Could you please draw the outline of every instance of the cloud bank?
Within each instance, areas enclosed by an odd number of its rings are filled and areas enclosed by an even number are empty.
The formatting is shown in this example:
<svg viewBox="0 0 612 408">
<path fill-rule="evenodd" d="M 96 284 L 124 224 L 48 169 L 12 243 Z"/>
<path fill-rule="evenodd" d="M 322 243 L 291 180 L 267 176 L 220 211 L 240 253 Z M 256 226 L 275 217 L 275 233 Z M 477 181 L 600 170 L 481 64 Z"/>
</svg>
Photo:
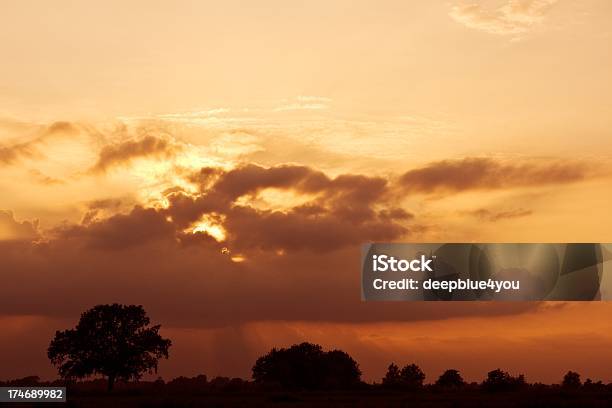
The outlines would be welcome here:
<svg viewBox="0 0 612 408">
<path fill-rule="evenodd" d="M 515 36 L 523 34 L 529 31 L 542 22 L 550 10 L 557 2 L 557 0 L 511 0 L 496 9 L 490 10 L 485 7 L 480 3 L 463 3 L 457 4 L 452 7 L 449 15 L 456 21 L 470 28 L 498 35 L 507 36 Z"/>
<path fill-rule="evenodd" d="M 530 187 L 572 183 L 583 180 L 592 174 L 591 169 L 583 163 L 574 162 L 518 161 L 502 161 L 489 158 L 466 158 L 455 160 L 447 160 L 431 163 L 423 167 L 407 171 L 400 177 L 399 182 L 408 192 L 431 193 L 440 191 L 453 192 L 459 192 L 469 190 L 491 190 L 507 188 Z"/>
<path fill-rule="evenodd" d="M 44 314 L 56 318 L 75 316 L 92 304 L 114 302 L 142 304 L 165 324 L 174 327 L 221 327 L 263 321 L 320 321 L 355 323 L 363 322 L 431 320 L 470 316 L 493 316 L 529 312 L 538 307 L 532 304 L 472 304 L 468 305 L 363 303 L 360 299 L 359 278 L 360 243 L 371 241 L 392 241 L 413 237 L 417 217 L 394 203 L 394 184 L 383 178 L 352 174 L 344 174 L 333 177 L 311 167 L 292 165 L 266 167 L 247 163 L 234 169 L 204 168 L 187 176 L 197 187 L 197 192 L 174 189 L 166 193 L 167 205 L 158 207 L 133 206 L 129 211 L 102 216 L 100 211 L 124 207 L 114 199 L 90 202 L 88 215 L 81 224 L 65 224 L 46 232 L 45 239 L 32 241 L 35 228 L 29 223 L 18 223 L 9 213 L 3 216 L 14 228 L 22 228 L 20 239 L 0 242 L 6 285 L 0 315 Z M 281 209 L 252 206 L 250 202 L 271 189 L 306 195 L 308 200 L 287 204 Z M 225 231 L 221 238 L 212 232 L 213 226 Z M 26 284 L 35 280 L 37 285 Z"/>
</svg>

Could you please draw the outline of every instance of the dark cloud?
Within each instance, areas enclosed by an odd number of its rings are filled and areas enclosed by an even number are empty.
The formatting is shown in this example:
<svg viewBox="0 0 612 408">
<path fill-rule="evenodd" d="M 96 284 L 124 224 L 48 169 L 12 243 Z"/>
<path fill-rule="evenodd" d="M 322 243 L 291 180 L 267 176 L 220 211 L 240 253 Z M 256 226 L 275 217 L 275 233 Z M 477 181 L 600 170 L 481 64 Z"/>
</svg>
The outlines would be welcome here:
<svg viewBox="0 0 612 408">
<path fill-rule="evenodd" d="M 284 165 L 267 168 L 250 164 L 230 171 L 222 175 L 216 183 L 214 187 L 216 191 L 226 196 L 232 200 L 246 194 L 253 194 L 264 188 L 269 188 L 292 189 L 303 192 L 310 193 L 318 192 L 330 185 L 330 179 L 321 172 L 317 171 L 305 166 Z"/>
<path fill-rule="evenodd" d="M 218 168 L 208 167 L 204 167 L 197 172 L 192 174 L 188 174 L 187 178 L 190 182 L 199 186 L 201 191 L 202 190 L 208 189 L 212 182 L 219 176 L 223 174 L 223 170 Z"/>
<path fill-rule="evenodd" d="M 171 206 L 164 212 L 184 228 L 204 215 L 222 215 L 223 225 L 228 234 L 228 244 L 240 250 L 255 248 L 281 250 L 310 249 L 320 251 L 328 251 L 349 245 L 355 245 L 365 241 L 398 239 L 408 230 L 398 222 L 411 218 L 407 212 L 388 203 L 388 184 L 385 179 L 358 175 L 342 175 L 332 178 L 309 167 L 289 165 L 277 166 L 267 168 L 254 165 L 249 165 L 225 172 L 220 170 L 204 169 L 191 178 L 200 182 L 202 193 L 196 196 L 174 191 L 167 195 Z M 312 198 L 305 204 L 298 205 L 282 210 L 266 210 L 238 204 L 237 200 L 244 195 L 255 196 L 266 187 L 293 191 L 299 194 L 307 194 Z"/>
<path fill-rule="evenodd" d="M 524 217 L 533 214 L 533 211 L 531 210 L 520 208 L 502 211 L 496 211 L 482 208 L 476 210 L 467 212 L 468 215 L 471 215 L 483 220 L 494 222 L 506 219 L 510 219 Z"/>
<path fill-rule="evenodd" d="M 98 161 L 90 170 L 95 173 L 102 173 L 113 167 L 130 163 L 133 159 L 148 157 L 164 158 L 171 157 L 178 153 L 182 149 L 179 145 L 167 139 L 155 136 L 146 136 L 139 139 L 129 140 L 103 147 L 99 154 Z"/>
<path fill-rule="evenodd" d="M 112 198 L 96 200 L 91 201 L 85 204 L 86 209 L 82 219 L 81 224 L 86 225 L 90 224 L 98 220 L 99 216 L 106 214 L 108 216 L 115 215 L 121 212 L 126 212 L 126 210 L 131 210 L 135 204 L 134 200 L 130 197 L 124 197 L 120 198 Z"/>
<path fill-rule="evenodd" d="M 229 200 L 234 200 L 244 195 L 253 195 L 265 188 L 275 188 L 313 194 L 322 193 L 329 197 L 334 196 L 357 200 L 361 202 L 372 202 L 386 192 L 387 180 L 379 177 L 369 177 L 361 175 L 341 175 L 335 178 L 330 178 L 322 172 L 307 166 L 293 165 L 284 165 L 265 167 L 249 164 L 223 173 L 218 169 L 205 168 L 191 178 L 208 184 L 212 179 L 216 179 L 213 188 L 215 192 L 224 196 Z"/>
<path fill-rule="evenodd" d="M 307 249 L 319 252 L 324 251 L 331 251 L 346 246 L 357 246 L 363 242 L 374 241 L 387 241 L 399 238 L 407 229 L 395 222 L 380 218 L 365 209 L 359 214 L 365 217 L 357 222 L 357 212 L 353 210 L 327 212 L 319 207 L 316 212 L 304 212 L 302 207 L 287 212 L 275 211 L 263 211 L 245 207 L 234 207 L 226 215 L 225 225 L 230 235 L 230 245 L 241 250 L 256 248 L 272 250 L 290 250 Z"/>
<path fill-rule="evenodd" d="M 94 200 L 87 203 L 87 208 L 91 210 L 96 209 L 96 210 L 103 209 L 118 209 L 123 203 L 123 199 L 113 198 L 104 199 Z"/>
<path fill-rule="evenodd" d="M 63 239 L 93 248 L 106 250 L 123 249 L 153 241 L 174 238 L 175 230 L 174 225 L 155 209 L 135 206 L 129 214 L 118 214 L 102 221 L 94 220 L 85 225 L 62 226 L 54 231 Z"/>
<path fill-rule="evenodd" d="M 94 215 L 80 225 L 65 225 L 52 231 L 47 240 L 35 242 L 0 242 L 0 257 L 3 261 L 3 299 L 0 314 L 9 315 L 42 314 L 58 318 L 73 317 L 94 304 L 115 302 L 143 304 L 163 325 L 179 327 L 217 327 L 237 325 L 255 321 L 296 321 L 363 322 L 428 320 L 470 316 L 494 316 L 528 312 L 538 308 L 537 304 L 522 303 L 504 304 L 367 303 L 360 301 L 360 243 L 372 241 L 397 241 L 409 236 L 409 230 L 418 229 L 411 214 L 393 204 L 393 196 L 386 179 L 350 174 L 332 177 L 309 167 L 291 165 L 268 167 L 248 165 L 230 171 L 204 169 L 193 176 L 202 185 L 197 195 L 173 188 L 167 191 L 169 206 L 162 208 L 134 207 L 129 211 L 99 219 Z M 277 210 L 253 207 L 238 199 L 246 195 L 254 196 L 267 187 L 291 191 L 308 198 L 307 202 Z M 204 215 L 225 228 L 227 238 L 220 242 L 205 233 L 192 234 L 188 227 Z M 113 200 L 88 203 L 88 211 L 106 211 L 122 205 Z M 236 256 L 241 256 L 244 262 L 234 262 Z"/>
<path fill-rule="evenodd" d="M 407 191 L 421 193 L 429 193 L 441 191 L 454 192 L 469 190 L 488 190 L 505 188 L 539 186 L 553 184 L 559 184 L 576 182 L 584 179 L 589 175 L 589 171 L 584 164 L 565 162 L 553 162 L 549 163 L 537 162 L 515 162 L 499 161 L 489 158 L 466 158 L 459 160 L 447 160 L 432 163 L 424 167 L 408 171 L 400 177 L 399 182 Z"/>
<path fill-rule="evenodd" d="M 495 316 L 528 312 L 539 308 L 537 303 L 458 303 L 362 302 L 360 298 L 359 273 L 360 250 L 358 245 L 334 251 L 317 253 L 307 250 L 294 251 L 280 255 L 266 251 L 248 251 L 244 262 L 236 263 L 220 251 L 220 244 L 208 239 L 186 245 L 153 227 L 155 239 L 133 236 L 131 229 L 150 217 L 139 210 L 126 218 L 135 217 L 133 221 L 124 218 L 102 222 L 90 231 L 71 232 L 45 243 L 0 243 L 0 255 L 3 261 L 3 298 L 0 315 L 44 315 L 59 318 L 75 318 L 84 310 L 94 304 L 116 302 L 141 304 L 166 327 L 224 327 L 256 321 L 270 321 L 363 322 L 435 320 L 469 316 Z M 115 245 L 108 245 L 114 238 L 121 241 Z"/>
</svg>

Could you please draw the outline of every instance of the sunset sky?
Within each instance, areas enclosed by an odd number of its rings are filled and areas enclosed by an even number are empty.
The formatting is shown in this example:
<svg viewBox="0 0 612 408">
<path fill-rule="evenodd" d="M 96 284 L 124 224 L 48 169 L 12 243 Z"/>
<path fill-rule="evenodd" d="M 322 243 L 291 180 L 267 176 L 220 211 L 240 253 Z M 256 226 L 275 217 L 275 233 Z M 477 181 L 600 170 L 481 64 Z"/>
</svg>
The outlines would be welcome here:
<svg viewBox="0 0 612 408">
<path fill-rule="evenodd" d="M 390 362 L 420 364 L 432 382 L 446 368 L 458 368 L 470 382 L 480 380 L 495 367 L 526 375 L 528 381 L 558 382 L 568 368 L 602 381 L 612 382 L 612 303 L 366 303 L 360 301 L 359 244 L 369 242 L 612 242 L 612 52 L 612 3 L 606 0 L 401 1 L 205 1 L 55 2 L 0 1 L 0 379 L 31 375 L 55 379 L 56 373 L 46 358 L 46 348 L 55 331 L 74 326 L 81 312 L 98 303 L 141 304 L 174 344 L 158 373 L 165 378 L 199 374 L 248 377 L 254 360 L 270 348 L 307 340 L 349 352 L 360 364 L 366 380 L 380 380 Z"/>
</svg>

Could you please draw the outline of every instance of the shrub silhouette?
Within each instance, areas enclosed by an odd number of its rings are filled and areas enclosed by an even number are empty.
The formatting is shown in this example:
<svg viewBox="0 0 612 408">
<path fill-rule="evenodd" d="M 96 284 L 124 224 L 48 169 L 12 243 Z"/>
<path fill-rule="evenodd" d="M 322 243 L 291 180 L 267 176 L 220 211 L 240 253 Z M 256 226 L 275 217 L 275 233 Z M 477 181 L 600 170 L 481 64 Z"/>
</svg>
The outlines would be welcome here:
<svg viewBox="0 0 612 408">
<path fill-rule="evenodd" d="M 206 388 L 208 384 L 207 376 L 202 374 L 195 377 L 189 378 L 190 377 L 180 376 L 175 378 L 165 384 L 169 389 L 180 391 L 186 391 L 195 392 L 200 391 Z"/>
<path fill-rule="evenodd" d="M 483 389 L 490 391 L 509 391 L 518 389 L 526 385 L 524 375 L 520 374 L 517 378 L 512 376 L 507 372 L 503 371 L 499 368 L 488 373 L 487 378 L 482 384 Z"/>
<path fill-rule="evenodd" d="M 422 387 L 425 375 L 421 369 L 415 364 L 410 364 L 405 366 L 400 370 L 398 366 L 393 363 L 391 363 L 385 376 L 382 381 L 383 385 L 390 388 L 414 389 L 418 389 Z"/>
<path fill-rule="evenodd" d="M 0 385 L 5 386 L 29 387 L 34 387 L 40 384 L 41 383 L 40 378 L 39 376 L 31 375 L 33 376 L 28 376 L 8 381 L 6 383 L 2 383 L 0 380 Z"/>
<path fill-rule="evenodd" d="M 387 372 L 382 380 L 383 386 L 391 388 L 395 388 L 399 387 L 401 383 L 400 374 L 400 369 L 395 363 L 391 363 L 388 368 Z"/>
<path fill-rule="evenodd" d="M 587 378 L 584 382 L 582 387 L 586 390 L 592 390 L 590 391 L 599 390 L 604 390 L 607 386 L 600 380 L 596 382 L 589 378 Z"/>
<path fill-rule="evenodd" d="M 106 376 L 108 391 L 112 390 L 116 380 L 139 379 L 144 372 L 151 372 L 157 369 L 158 360 L 162 357 L 168 358 L 168 351 L 172 341 L 162 338 L 158 333 L 160 326 L 149 326 L 150 322 L 142 306 L 113 304 L 111 305 L 98 305 L 82 314 L 76 328 L 63 331 L 57 331 L 48 348 L 48 356 L 53 365 L 57 367 L 61 377 L 66 379 L 83 378 L 97 374 Z"/>
<path fill-rule="evenodd" d="M 439 387 L 444 388 L 460 388 L 464 386 L 465 382 L 457 369 L 448 369 L 439 377 L 435 384 Z"/>
<path fill-rule="evenodd" d="M 319 344 L 303 343 L 294 345 L 287 349 L 283 348 L 279 349 L 274 348 L 268 353 L 258 359 L 252 369 L 252 376 L 256 383 L 277 383 L 286 388 L 323 389 L 333 389 L 350 388 L 360 383 L 361 372 L 356 362 L 345 352 L 338 350 L 324 352 Z"/>
<path fill-rule="evenodd" d="M 578 388 L 582 385 L 581 384 L 580 374 L 576 372 L 569 370 L 565 375 L 562 382 L 562 386 L 565 388 Z"/>
</svg>

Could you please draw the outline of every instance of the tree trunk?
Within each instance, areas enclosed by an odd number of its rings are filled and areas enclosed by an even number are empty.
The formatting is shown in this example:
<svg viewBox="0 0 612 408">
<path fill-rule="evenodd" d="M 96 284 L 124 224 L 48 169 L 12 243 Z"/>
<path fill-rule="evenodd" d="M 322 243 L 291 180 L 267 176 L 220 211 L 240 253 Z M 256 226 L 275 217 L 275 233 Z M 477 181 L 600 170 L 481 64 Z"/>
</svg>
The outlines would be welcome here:
<svg viewBox="0 0 612 408">
<path fill-rule="evenodd" d="M 112 391 L 114 386 L 115 380 L 115 376 L 113 375 L 109 375 L 108 378 L 107 391 L 110 392 Z"/>
</svg>

